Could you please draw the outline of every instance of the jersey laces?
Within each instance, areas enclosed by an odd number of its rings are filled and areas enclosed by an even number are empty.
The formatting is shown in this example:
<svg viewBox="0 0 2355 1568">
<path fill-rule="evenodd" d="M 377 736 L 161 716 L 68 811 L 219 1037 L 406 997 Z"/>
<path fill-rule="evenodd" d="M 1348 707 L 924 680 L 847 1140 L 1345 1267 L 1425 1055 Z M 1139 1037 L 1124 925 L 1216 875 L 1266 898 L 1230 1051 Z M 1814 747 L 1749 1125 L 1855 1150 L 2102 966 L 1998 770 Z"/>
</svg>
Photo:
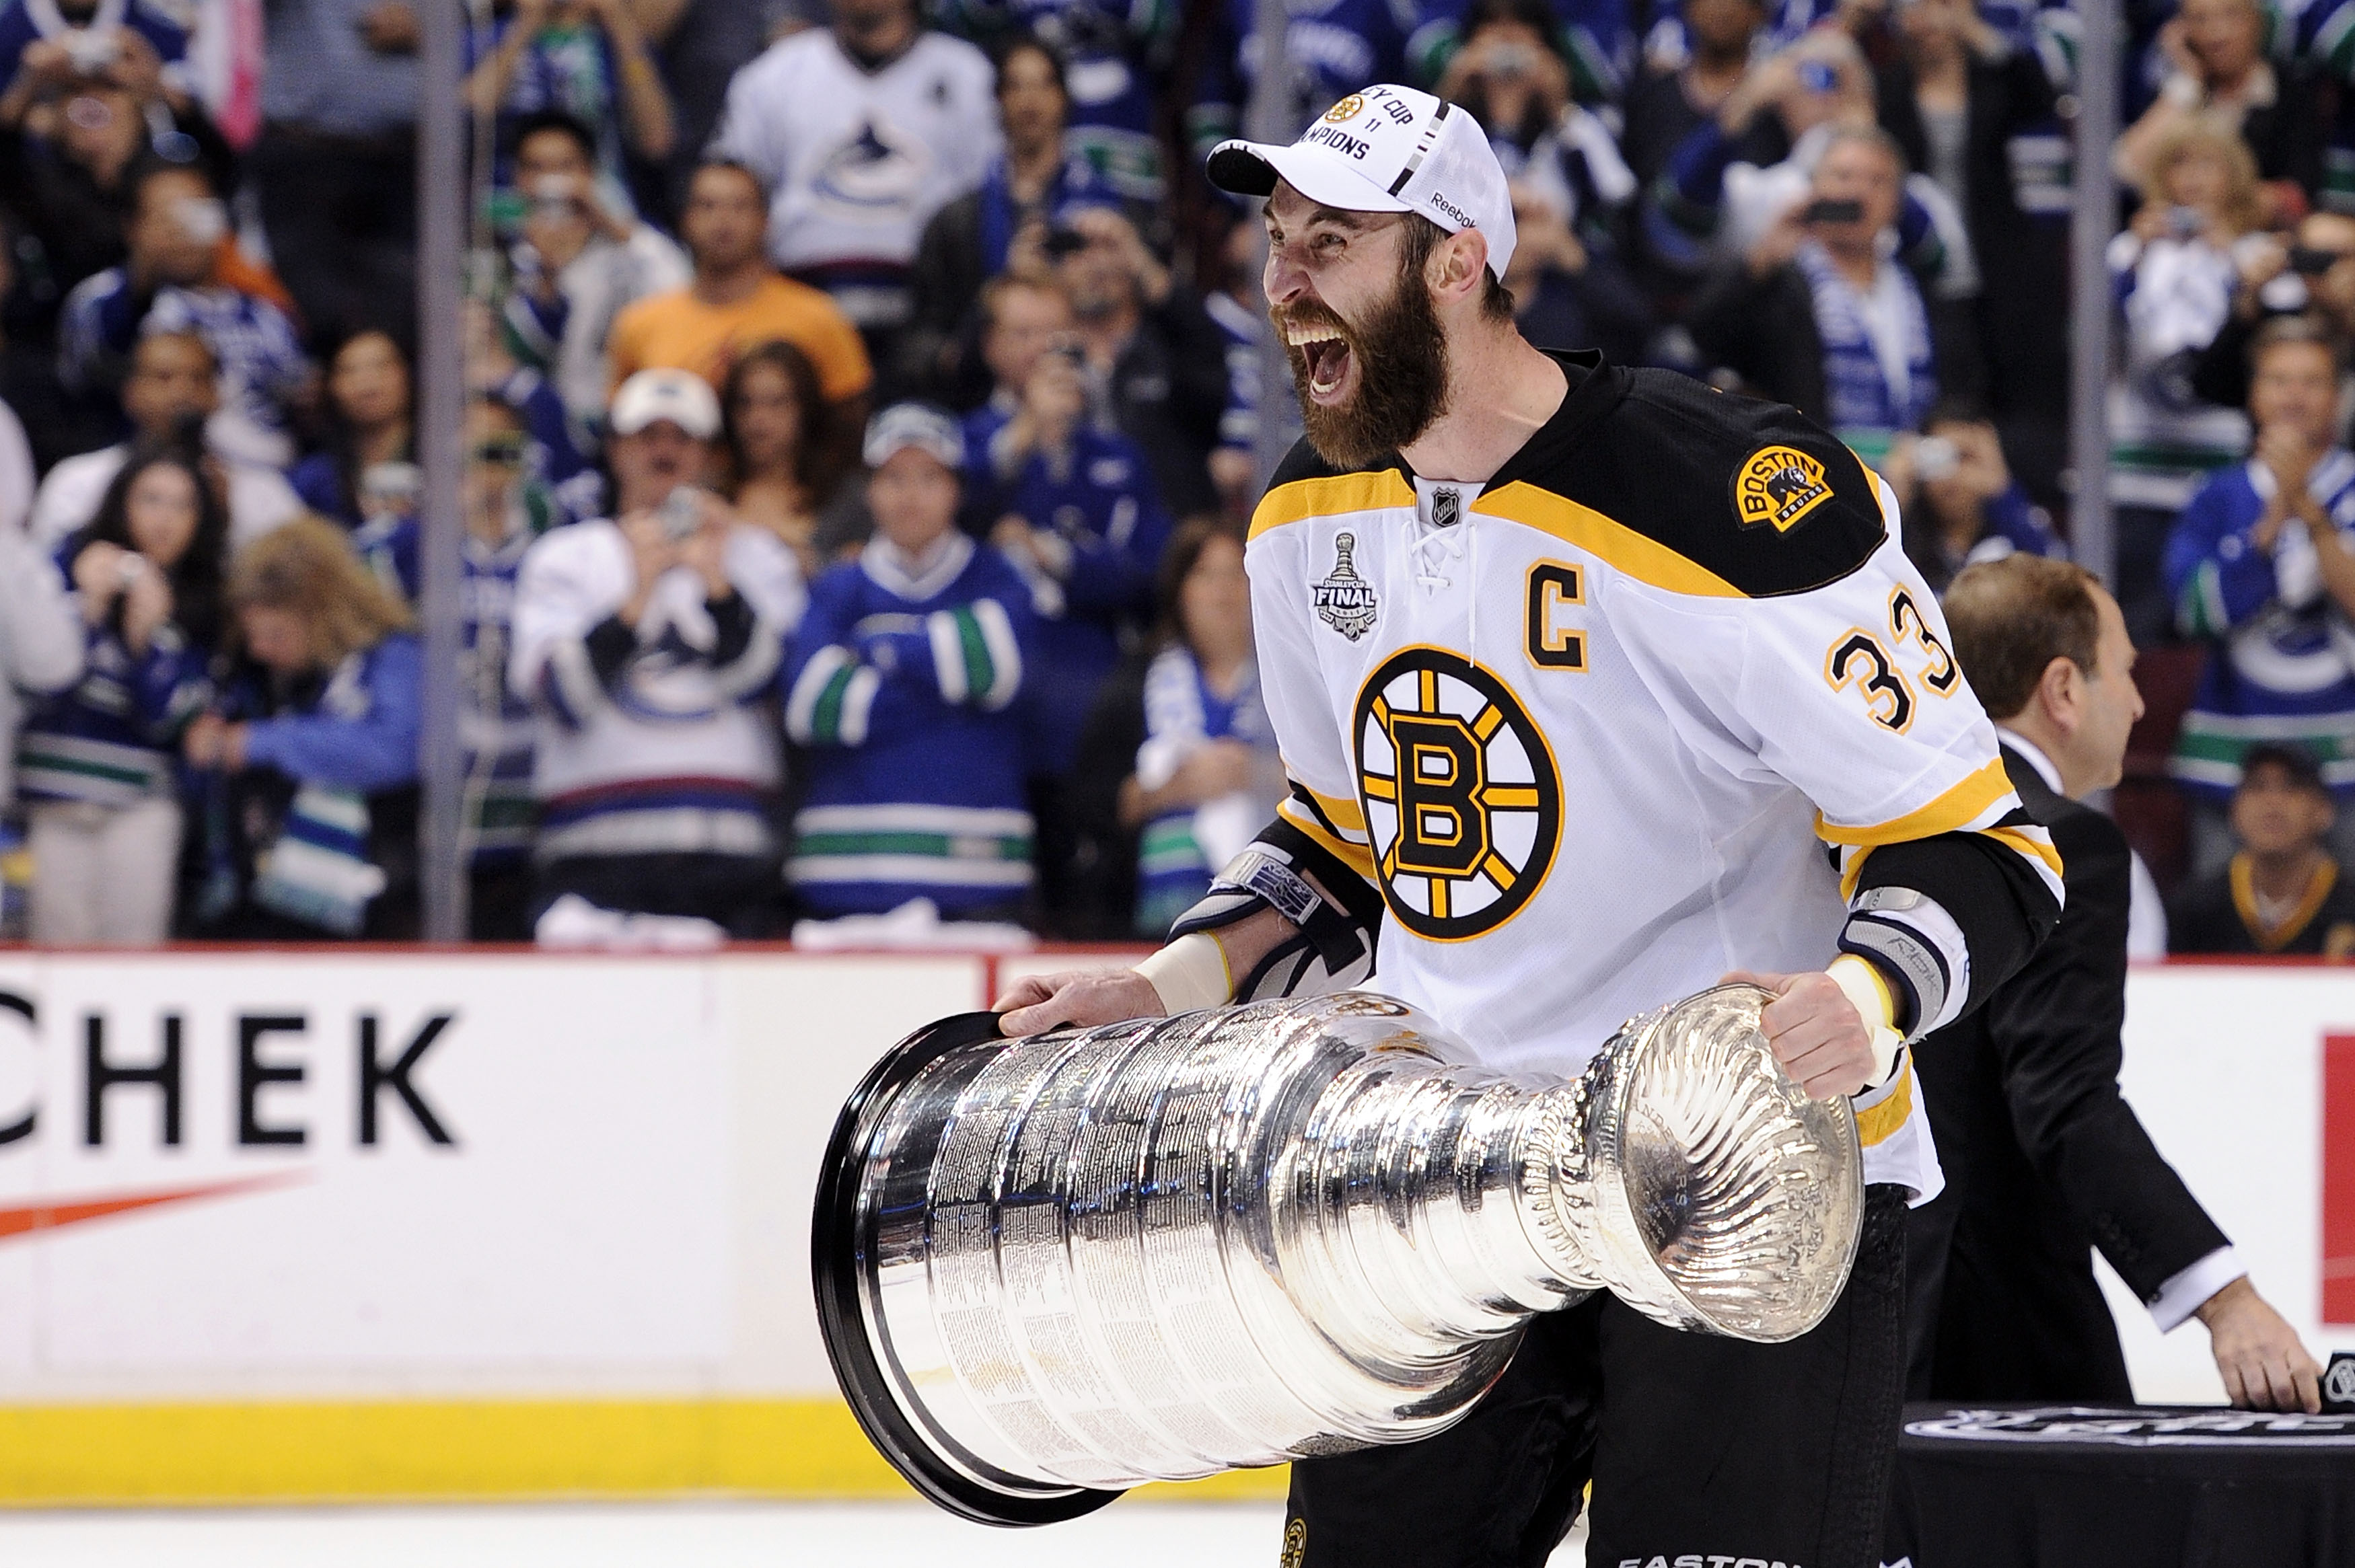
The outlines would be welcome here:
<svg viewBox="0 0 2355 1568">
<path fill-rule="evenodd" d="M 1409 550 L 1415 581 L 1429 594 L 1453 586 L 1453 577 L 1446 575 L 1452 564 L 1465 557 L 1465 535 L 1470 531 L 1466 522 L 1444 528 L 1434 527 L 1418 519 L 1415 524 L 1417 535 Z"/>
</svg>

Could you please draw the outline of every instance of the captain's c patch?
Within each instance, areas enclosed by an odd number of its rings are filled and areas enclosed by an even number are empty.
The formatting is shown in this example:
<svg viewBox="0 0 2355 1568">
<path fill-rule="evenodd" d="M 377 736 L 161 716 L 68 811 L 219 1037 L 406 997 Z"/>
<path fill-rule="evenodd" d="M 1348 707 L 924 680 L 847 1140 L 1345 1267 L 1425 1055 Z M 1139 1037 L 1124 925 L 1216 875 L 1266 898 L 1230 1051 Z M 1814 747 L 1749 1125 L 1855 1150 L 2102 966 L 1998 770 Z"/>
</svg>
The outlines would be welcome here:
<svg viewBox="0 0 2355 1568">
<path fill-rule="evenodd" d="M 1769 524 L 1779 532 L 1787 532 L 1832 495 L 1822 462 L 1790 446 L 1775 445 L 1764 448 L 1747 459 L 1733 478 L 1733 499 L 1740 524 L 1745 528 Z"/>
</svg>

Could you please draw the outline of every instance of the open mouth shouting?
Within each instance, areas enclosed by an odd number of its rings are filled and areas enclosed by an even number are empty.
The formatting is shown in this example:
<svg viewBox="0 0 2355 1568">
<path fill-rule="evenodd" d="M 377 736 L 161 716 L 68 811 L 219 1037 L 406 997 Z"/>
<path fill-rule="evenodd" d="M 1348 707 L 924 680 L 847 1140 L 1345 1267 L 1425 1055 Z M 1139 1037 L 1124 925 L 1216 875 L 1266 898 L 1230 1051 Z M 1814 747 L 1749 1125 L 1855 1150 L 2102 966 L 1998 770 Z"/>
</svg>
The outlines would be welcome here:
<svg viewBox="0 0 2355 1568">
<path fill-rule="evenodd" d="M 1323 461 L 1343 469 L 1369 466 L 1412 443 L 1446 408 L 1447 342 L 1416 260 L 1394 281 L 1389 295 L 1361 311 L 1357 321 L 1348 323 L 1321 300 L 1303 297 L 1270 313 L 1270 322 L 1285 348 L 1307 440 Z"/>
<path fill-rule="evenodd" d="M 1295 321 L 1284 323 L 1284 342 L 1293 350 L 1302 387 L 1311 401 L 1330 408 L 1346 400 L 1358 360 L 1348 337 L 1337 321 Z"/>
</svg>

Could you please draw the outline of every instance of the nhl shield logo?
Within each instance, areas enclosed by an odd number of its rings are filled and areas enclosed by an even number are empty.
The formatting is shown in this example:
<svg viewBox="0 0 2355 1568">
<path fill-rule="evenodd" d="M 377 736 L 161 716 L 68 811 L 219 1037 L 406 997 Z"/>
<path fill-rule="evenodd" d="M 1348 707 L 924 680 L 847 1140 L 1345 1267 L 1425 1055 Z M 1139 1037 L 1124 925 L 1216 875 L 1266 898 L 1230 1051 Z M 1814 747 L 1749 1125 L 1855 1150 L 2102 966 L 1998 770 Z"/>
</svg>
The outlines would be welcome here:
<svg viewBox="0 0 2355 1568">
<path fill-rule="evenodd" d="M 1431 522 L 1433 526 L 1443 529 L 1455 526 L 1461 519 L 1461 502 L 1460 492 L 1454 488 L 1444 487 L 1433 490 L 1431 503 Z"/>
<path fill-rule="evenodd" d="M 1353 564 L 1354 534 L 1343 532 L 1335 538 L 1336 560 L 1330 576 L 1312 585 L 1312 599 L 1318 617 L 1353 643 L 1374 627 L 1379 609 L 1375 588 L 1357 573 Z"/>
</svg>

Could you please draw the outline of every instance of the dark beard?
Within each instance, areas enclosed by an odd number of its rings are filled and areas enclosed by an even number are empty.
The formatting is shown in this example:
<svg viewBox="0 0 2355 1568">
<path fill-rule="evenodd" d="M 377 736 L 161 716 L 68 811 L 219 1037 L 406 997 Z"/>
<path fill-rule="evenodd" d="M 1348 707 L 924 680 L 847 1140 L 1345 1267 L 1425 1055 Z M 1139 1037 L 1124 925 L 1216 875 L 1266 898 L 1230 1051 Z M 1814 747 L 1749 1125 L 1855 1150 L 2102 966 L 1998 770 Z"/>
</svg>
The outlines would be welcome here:
<svg viewBox="0 0 2355 1568">
<path fill-rule="evenodd" d="M 1317 454 L 1335 468 L 1346 471 L 1374 467 L 1422 436 L 1446 409 L 1448 369 L 1445 337 L 1423 276 L 1422 258 L 1414 257 L 1412 265 L 1402 267 L 1391 295 L 1361 323 L 1353 325 L 1320 305 L 1288 312 L 1288 321 L 1327 324 L 1339 329 L 1356 363 L 1357 387 L 1347 402 L 1331 407 L 1320 406 L 1309 397 L 1310 361 L 1300 346 L 1285 344 L 1306 437 Z M 1287 316 L 1275 316 L 1278 341 L 1284 341 Z"/>
</svg>

